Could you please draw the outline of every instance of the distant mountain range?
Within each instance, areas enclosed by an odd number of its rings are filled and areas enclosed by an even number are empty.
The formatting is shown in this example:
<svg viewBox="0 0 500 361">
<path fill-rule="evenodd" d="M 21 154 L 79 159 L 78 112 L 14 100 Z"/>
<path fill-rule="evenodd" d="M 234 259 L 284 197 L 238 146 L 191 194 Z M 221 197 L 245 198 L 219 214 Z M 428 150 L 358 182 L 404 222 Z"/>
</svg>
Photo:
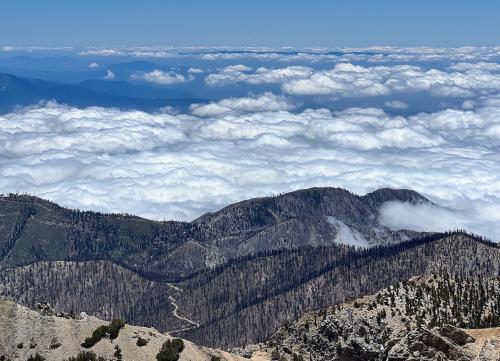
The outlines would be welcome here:
<svg viewBox="0 0 500 361">
<path fill-rule="evenodd" d="M 124 109 L 137 109 L 147 111 L 157 111 L 166 106 L 183 109 L 194 103 L 203 103 L 207 100 L 197 98 L 186 92 L 144 85 L 135 85 L 122 81 L 89 80 L 77 85 L 55 83 L 37 79 L 25 78 L 0 72 L 0 113 L 5 113 L 14 110 L 16 106 L 24 106 L 33 105 L 43 101 L 53 101 L 78 107 L 96 106 L 113 107 Z"/>
</svg>

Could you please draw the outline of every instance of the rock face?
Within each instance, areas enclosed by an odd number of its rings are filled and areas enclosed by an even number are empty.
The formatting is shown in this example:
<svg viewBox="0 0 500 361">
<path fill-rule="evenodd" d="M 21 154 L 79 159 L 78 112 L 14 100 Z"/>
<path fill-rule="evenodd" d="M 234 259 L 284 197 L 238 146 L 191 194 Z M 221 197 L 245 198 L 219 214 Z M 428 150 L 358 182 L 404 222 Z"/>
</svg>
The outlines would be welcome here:
<svg viewBox="0 0 500 361">
<path fill-rule="evenodd" d="M 7 360 L 26 360 L 37 353 L 49 361 L 62 361 L 85 350 L 81 345 L 85 338 L 90 336 L 95 329 L 108 323 L 97 318 L 84 315 L 77 318 L 60 317 L 47 305 L 43 305 L 37 310 L 32 310 L 8 301 L 0 301 L 0 358 Z M 106 338 L 101 340 L 89 350 L 112 361 L 116 346 L 120 347 L 124 361 L 149 361 L 154 360 L 163 343 L 172 338 L 160 333 L 154 329 L 126 325 L 120 331 L 118 337 L 113 340 Z M 179 361 L 210 361 L 219 357 L 221 361 L 242 361 L 246 359 L 223 351 L 205 348 L 184 340 L 184 349 L 180 354 Z M 254 361 L 265 361 L 269 359 L 265 353 L 255 354 Z M 140 338 L 146 340 L 147 344 L 143 346 L 138 346 L 136 341 Z"/>
<path fill-rule="evenodd" d="M 415 330 L 409 333 L 399 341 L 390 349 L 386 358 L 387 361 L 425 361 L 451 360 L 472 361 L 475 356 L 469 353 L 461 347 L 468 343 L 474 342 L 474 339 L 463 331 L 452 326 L 448 325 L 446 327 L 440 328 Z"/>
<path fill-rule="evenodd" d="M 490 360 L 498 361 L 500 346 L 497 333 L 500 334 L 500 328 L 494 328 L 488 333 L 476 333 L 482 337 L 474 336 L 473 330 L 461 329 L 448 322 L 466 324 L 476 328 L 482 325 L 500 327 L 498 301 L 500 294 L 499 279 L 481 280 L 454 278 L 445 274 L 422 277 L 416 277 L 408 282 L 401 283 L 370 296 L 326 310 L 304 315 L 297 322 L 285 325 L 272 337 L 267 346 L 274 354 L 289 360 L 403 361 Z M 434 312 L 440 315 L 437 319 Z M 473 319 L 467 315 L 474 315 Z"/>
</svg>

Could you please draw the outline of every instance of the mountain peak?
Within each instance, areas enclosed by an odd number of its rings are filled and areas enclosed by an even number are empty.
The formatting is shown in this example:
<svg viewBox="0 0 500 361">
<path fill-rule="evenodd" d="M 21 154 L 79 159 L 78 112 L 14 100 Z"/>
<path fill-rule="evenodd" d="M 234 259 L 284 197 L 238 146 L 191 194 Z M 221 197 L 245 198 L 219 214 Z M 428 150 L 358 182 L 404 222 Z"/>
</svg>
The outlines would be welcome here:
<svg viewBox="0 0 500 361">
<path fill-rule="evenodd" d="M 414 190 L 406 189 L 382 188 L 369 193 L 361 197 L 372 205 L 373 207 L 378 208 L 384 203 L 390 201 L 396 201 L 413 203 L 422 202 L 430 202 L 429 200 Z"/>
</svg>

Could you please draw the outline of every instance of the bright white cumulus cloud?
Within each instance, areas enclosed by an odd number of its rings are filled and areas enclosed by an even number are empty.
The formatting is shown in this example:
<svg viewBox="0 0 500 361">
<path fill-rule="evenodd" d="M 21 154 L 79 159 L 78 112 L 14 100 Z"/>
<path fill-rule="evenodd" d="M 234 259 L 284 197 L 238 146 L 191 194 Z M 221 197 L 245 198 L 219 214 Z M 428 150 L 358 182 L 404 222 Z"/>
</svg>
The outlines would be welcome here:
<svg viewBox="0 0 500 361">
<path fill-rule="evenodd" d="M 209 86 L 218 86 L 241 83 L 246 83 L 255 85 L 262 84 L 266 84 L 281 83 L 298 78 L 303 78 L 311 76 L 314 73 L 312 68 L 301 66 L 291 66 L 284 68 L 273 69 L 262 67 L 255 69 L 255 70 L 243 64 L 228 66 L 219 70 L 218 72 L 208 75 L 205 79 L 206 84 Z"/>
<path fill-rule="evenodd" d="M 135 73 L 130 76 L 130 80 L 141 80 L 152 83 L 163 85 L 169 85 L 183 83 L 193 79 L 190 77 L 185 77 L 184 75 L 180 74 L 170 71 L 163 71 L 156 69 L 154 71 L 148 72 Z"/>
<path fill-rule="evenodd" d="M 0 116 L 0 191 L 5 192 L 26 192 L 48 198 L 65 206 L 111 212 L 127 212 L 150 218 L 188 220 L 233 202 L 248 198 L 315 186 L 340 186 L 361 194 L 385 186 L 411 188 L 422 193 L 433 201 L 451 209 L 447 224 L 500 239 L 500 100 L 494 97 L 478 99 L 472 110 L 448 110 L 405 117 L 389 115 L 377 108 L 353 108 L 335 112 L 325 109 L 308 109 L 293 113 L 290 103 L 281 96 L 266 93 L 245 98 L 236 98 L 205 105 L 194 106 L 187 114 L 153 114 L 104 108 L 79 109 L 51 103 Z M 432 228 L 431 221 L 442 216 L 423 209 L 420 213 L 424 219 L 409 226 Z M 399 211 L 386 214 L 386 223 L 396 226 L 408 225 L 390 214 L 405 214 Z"/>
<path fill-rule="evenodd" d="M 267 92 L 261 95 L 245 97 L 243 98 L 229 98 L 206 104 L 194 104 L 190 107 L 192 114 L 203 117 L 210 116 L 216 116 L 228 113 L 243 112 L 243 113 L 252 112 L 274 111 L 285 110 L 290 110 L 294 108 L 294 105 L 285 97 L 276 95 L 270 92 Z"/>
<path fill-rule="evenodd" d="M 389 96 L 395 94 L 425 92 L 437 97 L 453 97 L 464 98 L 500 92 L 500 74 L 497 63 L 460 63 L 450 67 L 447 71 L 433 68 L 427 69 L 413 65 L 395 65 L 363 66 L 350 63 L 340 63 L 328 70 L 315 70 L 309 67 L 293 66 L 272 69 L 268 68 L 261 68 L 253 69 L 243 65 L 229 66 L 207 76 L 205 80 L 206 84 L 211 87 L 242 83 L 253 84 L 279 84 L 285 94 L 300 96 L 368 97 L 375 96 Z"/>
</svg>

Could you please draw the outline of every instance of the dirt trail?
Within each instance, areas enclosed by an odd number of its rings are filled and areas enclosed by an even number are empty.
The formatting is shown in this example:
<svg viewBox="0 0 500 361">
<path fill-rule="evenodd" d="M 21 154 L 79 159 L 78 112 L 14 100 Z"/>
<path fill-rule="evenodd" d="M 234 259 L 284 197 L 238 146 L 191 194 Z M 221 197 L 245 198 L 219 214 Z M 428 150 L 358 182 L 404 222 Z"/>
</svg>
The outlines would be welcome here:
<svg viewBox="0 0 500 361">
<path fill-rule="evenodd" d="M 198 328 L 200 327 L 200 324 L 186 317 L 181 316 L 178 314 L 178 310 L 179 306 L 176 302 L 176 300 L 173 296 L 169 296 L 168 298 L 174 308 L 173 313 L 174 317 L 175 317 L 190 324 L 191 325 L 187 326 L 174 330 L 167 332 L 167 335 L 173 337 L 173 334 Z M 177 286 L 174 285 L 170 283 L 167 283 L 168 286 L 175 290 L 179 292 L 183 292 L 183 290 Z"/>
</svg>

